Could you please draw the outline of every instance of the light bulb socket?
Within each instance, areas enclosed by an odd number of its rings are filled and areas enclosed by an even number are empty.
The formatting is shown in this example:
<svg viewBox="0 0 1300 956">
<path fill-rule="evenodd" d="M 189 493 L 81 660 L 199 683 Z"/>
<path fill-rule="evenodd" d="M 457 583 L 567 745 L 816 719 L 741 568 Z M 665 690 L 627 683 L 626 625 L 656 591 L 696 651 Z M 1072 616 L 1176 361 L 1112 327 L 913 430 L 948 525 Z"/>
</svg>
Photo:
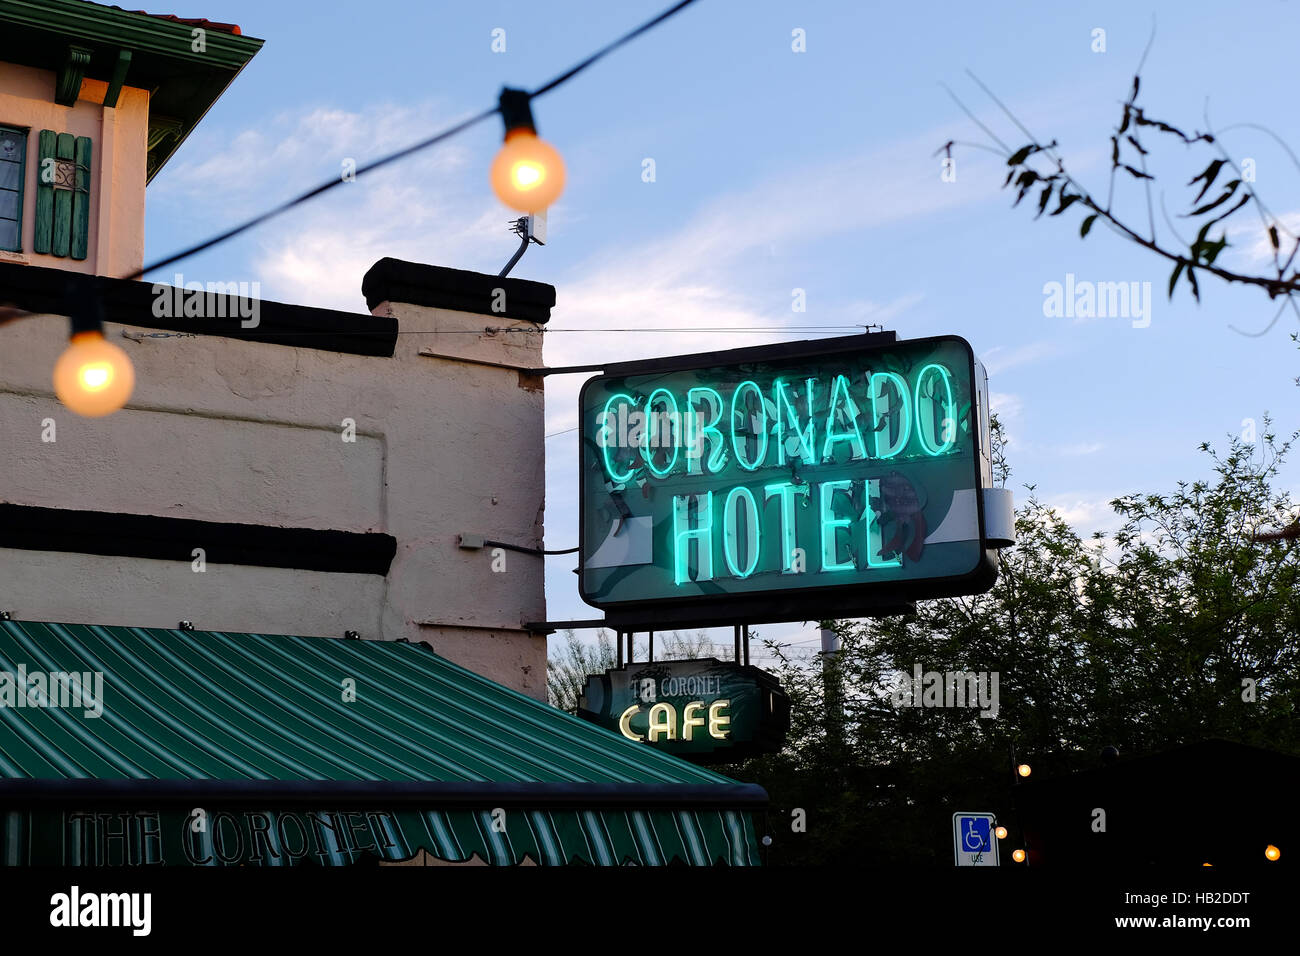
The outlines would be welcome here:
<svg viewBox="0 0 1300 956">
<path fill-rule="evenodd" d="M 498 102 L 507 137 L 513 131 L 524 130 L 536 134 L 536 128 L 530 107 L 531 95 L 523 90 L 503 88 Z"/>
<path fill-rule="evenodd" d="M 84 280 L 70 282 L 66 288 L 65 295 L 70 323 L 70 338 L 80 333 L 93 332 L 103 333 L 103 320 L 104 314 L 103 305 L 94 283 Z"/>
</svg>

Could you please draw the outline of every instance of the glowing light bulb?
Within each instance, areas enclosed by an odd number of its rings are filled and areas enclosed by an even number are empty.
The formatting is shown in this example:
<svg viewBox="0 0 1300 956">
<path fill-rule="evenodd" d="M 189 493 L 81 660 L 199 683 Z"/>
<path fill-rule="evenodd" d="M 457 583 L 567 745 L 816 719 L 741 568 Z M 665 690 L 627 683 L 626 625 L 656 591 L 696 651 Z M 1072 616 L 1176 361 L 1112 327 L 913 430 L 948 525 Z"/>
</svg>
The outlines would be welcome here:
<svg viewBox="0 0 1300 956">
<path fill-rule="evenodd" d="M 1270 844 L 1265 848 L 1265 855 L 1268 860 L 1273 861 L 1277 861 L 1280 857 L 1280 849 L 1274 845 Z"/>
<path fill-rule="evenodd" d="M 121 348 L 105 340 L 101 332 L 85 331 L 73 335 L 68 346 L 55 365 L 53 380 L 56 396 L 74 413 L 88 417 L 101 417 L 115 412 L 125 404 L 133 390 L 135 377 L 130 359 Z"/>
<path fill-rule="evenodd" d="M 1025 851 L 1022 849 L 1016 849 L 1012 855 L 1013 860 L 1018 863 L 1024 862 L 1026 855 Z"/>
<path fill-rule="evenodd" d="M 565 166 L 558 152 L 529 129 L 517 128 L 508 132 L 503 146 L 492 164 L 490 175 L 493 190 L 504 205 L 521 212 L 538 212 L 551 206 L 562 192 L 565 184 Z"/>
<path fill-rule="evenodd" d="M 1018 774 L 1022 777 L 1027 777 L 1033 772 L 1029 764 L 1020 764 L 1017 769 Z"/>
<path fill-rule="evenodd" d="M 995 834 L 998 839 L 1004 839 L 1008 836 L 1008 832 L 1006 827 L 1000 826 L 995 829 Z"/>
</svg>

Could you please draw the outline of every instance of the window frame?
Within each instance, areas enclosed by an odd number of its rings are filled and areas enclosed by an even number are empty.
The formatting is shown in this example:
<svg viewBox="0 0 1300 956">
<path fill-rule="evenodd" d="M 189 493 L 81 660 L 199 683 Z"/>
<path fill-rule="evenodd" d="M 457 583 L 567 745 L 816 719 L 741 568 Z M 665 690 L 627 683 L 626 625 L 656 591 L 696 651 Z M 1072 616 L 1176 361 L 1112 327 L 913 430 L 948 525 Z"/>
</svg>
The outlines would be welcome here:
<svg viewBox="0 0 1300 956">
<path fill-rule="evenodd" d="M 27 155 L 30 145 L 30 127 L 24 127 L 0 123 L 0 136 L 7 134 L 21 136 L 23 143 L 19 165 L 19 177 L 17 193 L 17 232 L 16 245 L 11 248 L 7 246 L 0 245 L 0 251 L 19 253 L 23 252 L 23 220 L 26 183 L 26 175 Z"/>
</svg>

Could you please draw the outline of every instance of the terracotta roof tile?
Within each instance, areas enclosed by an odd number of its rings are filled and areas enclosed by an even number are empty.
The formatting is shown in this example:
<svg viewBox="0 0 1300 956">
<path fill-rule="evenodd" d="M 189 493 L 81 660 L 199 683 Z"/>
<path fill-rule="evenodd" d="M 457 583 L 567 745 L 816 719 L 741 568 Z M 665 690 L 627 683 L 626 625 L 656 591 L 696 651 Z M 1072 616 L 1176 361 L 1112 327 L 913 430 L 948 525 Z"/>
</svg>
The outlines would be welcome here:
<svg viewBox="0 0 1300 956">
<path fill-rule="evenodd" d="M 237 24 L 222 23 L 200 18 L 185 18 L 170 14 L 155 14 L 140 10 L 129 11 L 115 5 L 113 8 L 172 22 L 188 26 L 228 33 L 237 36 L 242 35 L 241 29 Z"/>
</svg>

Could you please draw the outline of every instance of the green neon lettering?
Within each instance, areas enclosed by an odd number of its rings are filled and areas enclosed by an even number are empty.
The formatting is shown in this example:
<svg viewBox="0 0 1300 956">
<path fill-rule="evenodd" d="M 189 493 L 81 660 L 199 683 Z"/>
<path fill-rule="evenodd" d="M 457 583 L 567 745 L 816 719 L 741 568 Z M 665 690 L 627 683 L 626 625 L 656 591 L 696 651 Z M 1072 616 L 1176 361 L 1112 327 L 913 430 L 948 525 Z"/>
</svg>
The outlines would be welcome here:
<svg viewBox="0 0 1300 956">
<path fill-rule="evenodd" d="M 780 497 L 780 514 L 782 565 L 782 573 L 792 573 L 794 553 L 797 545 L 797 532 L 795 510 L 795 495 L 809 496 L 809 488 L 808 484 L 797 485 L 789 481 L 765 485 L 764 490 L 764 504 L 774 497 Z"/>
<path fill-rule="evenodd" d="M 785 381 L 779 378 L 773 384 L 774 403 L 776 407 L 777 466 L 786 464 L 785 431 L 787 423 L 792 424 L 795 433 L 799 439 L 799 457 L 805 465 L 816 465 L 815 450 L 815 419 L 812 413 L 813 401 L 813 390 L 816 380 L 812 378 L 806 379 L 806 406 L 808 410 L 807 425 L 802 430 L 799 426 L 799 417 L 787 393 Z"/>
<path fill-rule="evenodd" d="M 872 405 L 872 416 L 876 439 L 876 457 L 882 459 L 892 458 L 905 448 L 908 442 L 912 420 L 910 392 L 903 376 L 893 372 L 874 372 L 868 378 L 868 389 Z M 876 387 L 877 379 L 883 379 L 885 384 L 893 384 L 898 398 L 898 415 L 894 415 L 894 401 L 888 401 L 882 413 L 877 399 L 885 394 Z M 898 420 L 897 440 L 891 440 L 892 421 L 896 416 Z"/>
<path fill-rule="evenodd" d="M 866 457 L 865 445 L 863 441 L 857 420 L 859 412 L 849 393 L 849 384 L 847 376 L 840 374 L 835 377 L 825 425 L 826 436 L 822 456 L 823 460 L 834 460 L 833 450 L 835 444 L 845 441 L 851 442 L 851 453 L 850 460 L 858 460 Z M 852 431 L 836 432 L 834 422 L 839 400 L 842 394 Z"/>
<path fill-rule="evenodd" d="M 867 479 L 868 516 L 866 534 L 866 548 L 867 564 L 869 568 L 902 567 L 901 554 L 887 560 L 879 557 L 884 545 L 882 530 L 879 523 L 880 513 L 870 506 L 871 500 L 880 500 L 880 478 Z"/>
<path fill-rule="evenodd" d="M 826 481 L 820 485 L 820 503 L 822 571 L 846 571 L 856 569 L 853 561 L 842 562 L 838 561 L 838 529 L 850 527 L 853 518 L 834 518 L 833 495 L 838 491 L 850 492 L 853 482 L 850 480 Z"/>
<path fill-rule="evenodd" d="M 617 484 L 622 484 L 631 480 L 636 471 L 635 467 L 629 468 L 626 474 L 619 474 L 610 458 L 610 446 L 616 446 L 616 442 L 601 442 L 601 453 L 606 472 L 611 481 Z M 623 399 L 634 408 L 636 403 L 632 396 L 622 393 L 618 393 L 610 397 L 607 401 L 602 414 L 602 427 L 607 427 L 610 420 L 610 408 L 618 399 Z"/>
<path fill-rule="evenodd" d="M 732 395 L 731 410 L 731 439 L 734 456 L 741 468 L 748 471 L 754 471 L 762 465 L 766 456 L 768 442 L 766 406 L 759 386 L 753 380 L 747 380 L 737 385 Z M 754 462 L 748 461 L 742 450 L 747 442 L 737 431 L 736 425 L 738 410 L 748 426 L 750 416 L 744 406 L 737 407 L 743 390 L 749 387 L 758 399 L 758 408 L 761 413 L 761 424 L 757 427 L 758 447 Z"/>
<path fill-rule="evenodd" d="M 687 393 L 687 470 L 688 474 L 703 474 L 705 456 L 703 450 L 704 441 L 708 442 L 707 468 L 710 473 L 719 472 L 726 465 L 725 439 L 720 429 L 716 427 L 723 414 L 725 405 L 721 395 L 712 387 L 700 386 L 689 389 Z M 702 397 L 710 407 L 709 421 L 701 423 L 695 410 Z"/>
<path fill-rule="evenodd" d="M 729 492 L 724 504 L 724 528 L 723 553 L 728 569 L 733 576 L 743 579 L 751 575 L 758 565 L 761 553 L 761 536 L 758 505 L 751 491 L 743 486 L 737 486 Z M 745 546 L 748 559 L 745 569 L 741 570 L 736 557 L 739 543 L 739 530 L 737 526 L 737 509 L 735 505 L 737 497 L 743 497 L 747 511 L 746 518 Z"/>
<path fill-rule="evenodd" d="M 937 456 L 950 450 L 956 444 L 956 412 L 950 375 L 947 369 L 940 365 L 931 363 L 922 368 L 916 380 L 916 406 L 918 423 L 917 432 L 918 438 L 924 451 L 931 456 Z M 941 424 L 936 429 L 934 409 L 935 403 L 934 398 L 928 397 L 929 406 L 922 406 L 922 388 L 929 370 L 935 370 L 942 379 L 947 397 L 940 411 L 943 418 L 953 420 L 953 428 L 944 430 Z M 936 431 L 941 435 L 947 430 L 947 437 L 942 445 L 933 443 L 931 439 Z M 929 415 L 923 413 L 922 407 L 928 407 Z M 927 422 L 931 433 L 927 436 Z"/>
<path fill-rule="evenodd" d="M 641 448 L 642 457 L 652 475 L 658 478 L 666 478 L 677 463 L 680 434 L 680 414 L 675 396 L 668 389 L 658 388 L 651 393 L 646 404 L 646 412 L 649 417 L 648 427 L 644 430 Z M 651 450 L 652 442 L 656 449 L 663 447 L 664 435 L 664 415 L 668 420 L 669 441 L 672 447 L 672 454 L 666 467 L 662 471 L 655 466 L 655 454 Z M 654 404 L 657 396 L 662 395 L 666 396 L 672 408 L 671 412 L 658 413 L 654 412 Z"/>
<path fill-rule="evenodd" d="M 674 568 L 675 584 L 680 585 L 692 580 L 689 575 L 689 550 L 691 541 L 695 539 L 697 546 L 697 573 L 694 581 L 712 580 L 713 576 L 712 565 L 712 494 L 710 490 L 700 495 L 675 495 L 673 500 L 674 522 Z M 694 499 L 697 503 L 697 527 L 691 528 L 690 503 Z"/>
</svg>

